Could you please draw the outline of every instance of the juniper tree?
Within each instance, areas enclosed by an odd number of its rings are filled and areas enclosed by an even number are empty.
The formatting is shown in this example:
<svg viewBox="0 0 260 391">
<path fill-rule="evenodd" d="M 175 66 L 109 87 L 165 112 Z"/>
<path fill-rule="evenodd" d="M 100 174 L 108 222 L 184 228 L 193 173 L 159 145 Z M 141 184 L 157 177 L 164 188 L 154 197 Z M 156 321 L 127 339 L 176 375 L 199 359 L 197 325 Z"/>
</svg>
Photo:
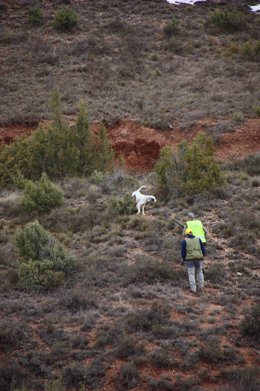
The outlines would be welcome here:
<svg viewBox="0 0 260 391">
<path fill-rule="evenodd" d="M 206 190 L 212 190 L 224 183 L 224 176 L 214 158 L 214 147 L 212 138 L 207 136 L 203 133 L 199 133 L 190 146 L 185 140 L 179 144 L 176 152 L 171 151 L 168 147 L 163 147 L 160 154 L 160 157 L 155 167 L 155 170 L 157 174 L 157 181 L 159 189 L 172 196 L 180 196 L 200 193 Z"/>
<path fill-rule="evenodd" d="M 96 151 L 97 151 L 95 164 L 95 168 L 100 171 L 104 172 L 111 169 L 113 166 L 114 162 L 115 154 L 109 139 L 104 125 L 102 124 L 99 129 L 98 135 L 97 138 Z"/>
</svg>

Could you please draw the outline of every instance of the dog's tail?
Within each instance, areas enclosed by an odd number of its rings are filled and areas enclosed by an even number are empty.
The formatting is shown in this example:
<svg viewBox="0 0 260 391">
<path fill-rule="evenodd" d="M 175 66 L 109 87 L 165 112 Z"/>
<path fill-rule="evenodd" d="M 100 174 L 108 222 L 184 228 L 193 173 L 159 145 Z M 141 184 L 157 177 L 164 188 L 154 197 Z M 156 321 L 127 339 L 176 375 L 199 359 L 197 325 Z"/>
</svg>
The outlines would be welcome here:
<svg viewBox="0 0 260 391">
<path fill-rule="evenodd" d="M 147 186 L 142 186 L 136 191 L 141 191 L 142 188 L 147 188 Z"/>
</svg>

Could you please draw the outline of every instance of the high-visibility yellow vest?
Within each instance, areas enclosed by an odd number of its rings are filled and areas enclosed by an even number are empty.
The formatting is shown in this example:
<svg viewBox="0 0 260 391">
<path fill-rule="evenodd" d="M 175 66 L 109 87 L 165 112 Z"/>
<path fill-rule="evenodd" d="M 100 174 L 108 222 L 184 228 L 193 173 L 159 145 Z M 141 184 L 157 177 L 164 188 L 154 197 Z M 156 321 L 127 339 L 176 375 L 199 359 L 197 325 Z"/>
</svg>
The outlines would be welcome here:
<svg viewBox="0 0 260 391">
<path fill-rule="evenodd" d="M 185 239 L 186 243 L 186 260 L 202 260 L 203 258 L 203 253 L 201 249 L 200 242 L 198 237 L 193 237 L 195 238 L 187 238 Z"/>
<path fill-rule="evenodd" d="M 204 245 L 206 242 L 205 234 L 202 223 L 200 220 L 192 220 L 186 222 L 187 226 L 187 228 L 191 229 L 192 233 L 195 237 L 199 237 Z"/>
</svg>

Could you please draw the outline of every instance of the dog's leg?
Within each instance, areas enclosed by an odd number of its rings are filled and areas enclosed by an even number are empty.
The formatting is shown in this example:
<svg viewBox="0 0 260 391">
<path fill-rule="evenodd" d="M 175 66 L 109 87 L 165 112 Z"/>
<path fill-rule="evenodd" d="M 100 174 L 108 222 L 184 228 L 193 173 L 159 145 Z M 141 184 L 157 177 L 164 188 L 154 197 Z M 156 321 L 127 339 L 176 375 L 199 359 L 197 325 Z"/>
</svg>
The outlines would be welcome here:
<svg viewBox="0 0 260 391">
<path fill-rule="evenodd" d="M 142 214 L 145 215 L 144 210 L 145 205 L 143 205 L 142 208 Z"/>
<path fill-rule="evenodd" d="M 140 205 L 138 203 L 137 207 L 138 211 L 137 210 L 137 214 L 140 214 L 141 210 L 140 209 Z"/>
</svg>

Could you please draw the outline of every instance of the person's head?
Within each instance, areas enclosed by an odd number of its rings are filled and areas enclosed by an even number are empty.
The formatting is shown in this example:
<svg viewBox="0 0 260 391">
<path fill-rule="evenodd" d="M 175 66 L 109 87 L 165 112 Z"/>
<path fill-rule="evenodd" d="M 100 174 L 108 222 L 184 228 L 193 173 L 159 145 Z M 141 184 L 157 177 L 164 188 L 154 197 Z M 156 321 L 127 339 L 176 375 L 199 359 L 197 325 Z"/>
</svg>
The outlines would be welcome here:
<svg viewBox="0 0 260 391">
<path fill-rule="evenodd" d="M 187 213 L 189 214 L 187 214 L 189 218 L 194 219 L 195 217 L 194 213 L 190 212 Z"/>
<path fill-rule="evenodd" d="M 189 228 L 188 227 L 185 231 L 185 235 L 188 236 L 188 235 L 192 235 L 192 230 Z"/>
</svg>

